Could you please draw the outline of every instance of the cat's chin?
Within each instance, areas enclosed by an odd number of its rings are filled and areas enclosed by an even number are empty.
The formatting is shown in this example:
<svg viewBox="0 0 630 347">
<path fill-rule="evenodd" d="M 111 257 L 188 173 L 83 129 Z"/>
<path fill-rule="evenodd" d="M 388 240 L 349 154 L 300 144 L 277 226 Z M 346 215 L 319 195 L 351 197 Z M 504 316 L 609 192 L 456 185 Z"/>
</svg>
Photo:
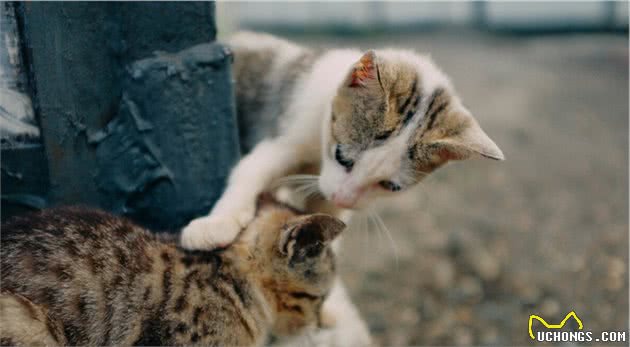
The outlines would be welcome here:
<svg viewBox="0 0 630 347">
<path fill-rule="evenodd" d="M 336 208 L 346 210 L 354 210 L 358 209 L 356 205 L 357 204 L 352 205 L 348 205 L 341 203 L 336 203 L 333 201 L 329 202 Z"/>
<path fill-rule="evenodd" d="M 366 208 L 369 204 L 365 202 L 361 201 L 358 202 L 352 205 L 338 204 L 333 201 L 329 200 L 328 202 L 334 206 L 336 208 L 341 210 L 345 210 L 355 212 L 360 211 Z"/>
</svg>

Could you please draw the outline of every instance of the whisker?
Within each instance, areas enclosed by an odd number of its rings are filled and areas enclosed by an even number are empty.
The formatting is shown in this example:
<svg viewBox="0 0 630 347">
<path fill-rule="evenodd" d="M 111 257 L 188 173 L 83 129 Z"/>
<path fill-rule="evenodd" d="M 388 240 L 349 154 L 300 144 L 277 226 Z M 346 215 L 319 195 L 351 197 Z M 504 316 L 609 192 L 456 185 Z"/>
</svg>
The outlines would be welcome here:
<svg viewBox="0 0 630 347">
<path fill-rule="evenodd" d="M 299 188 L 298 188 L 293 191 L 293 193 L 295 193 L 305 202 L 306 202 L 318 196 L 322 196 L 317 182 L 310 182 L 302 184 Z"/>
<path fill-rule="evenodd" d="M 275 181 L 270 185 L 270 189 L 275 189 L 279 188 L 283 186 L 290 186 L 288 187 L 297 186 L 295 185 L 300 186 L 304 184 L 310 183 L 314 183 L 312 181 L 304 180 L 293 180 L 289 181 Z"/>
<path fill-rule="evenodd" d="M 399 265 L 398 250 L 393 238 L 389 230 L 385 224 L 382 219 L 374 210 L 370 210 L 370 214 L 372 217 L 374 222 L 379 230 L 385 234 L 389 241 L 395 259 L 396 267 L 400 266 Z"/>
<path fill-rule="evenodd" d="M 366 225 L 365 232 L 368 233 L 372 232 L 372 226 L 375 228 L 374 231 L 377 235 L 379 238 L 379 246 L 380 244 L 380 233 L 381 233 L 380 229 L 378 225 L 374 220 L 371 214 L 371 212 L 366 212 L 365 217 Z"/>
<path fill-rule="evenodd" d="M 300 184 L 297 188 L 293 189 L 291 193 L 295 195 L 301 201 L 302 205 L 318 197 L 322 196 L 317 182 L 308 182 Z"/>
<path fill-rule="evenodd" d="M 369 220 L 369 215 L 365 215 L 367 216 L 363 220 L 366 221 L 366 226 L 364 229 L 363 233 L 365 234 L 364 239 L 365 240 L 364 245 L 363 259 L 364 263 L 367 258 L 369 253 L 368 250 L 369 250 L 370 238 L 369 233 L 370 235 Z"/>
<path fill-rule="evenodd" d="M 314 187 L 314 189 L 305 196 L 305 200 L 307 200 L 307 201 L 315 198 L 319 198 L 323 197 L 319 189 L 319 187 Z"/>
<path fill-rule="evenodd" d="M 378 238 L 379 243 L 379 246 L 382 246 L 383 242 L 382 243 L 383 232 L 380 227 L 378 223 L 374 220 L 375 225 L 376 229 L 375 232 Z M 373 214 L 373 212 L 369 212 L 372 214 Z M 375 218 L 373 217 L 372 217 L 373 219 Z M 383 248 L 378 248 L 381 249 Z"/>
<path fill-rule="evenodd" d="M 271 185 L 272 190 L 280 186 L 285 185 L 293 185 L 297 184 L 302 183 L 316 182 L 318 180 L 318 176 L 314 175 L 290 175 L 278 179 L 274 181 Z"/>
<path fill-rule="evenodd" d="M 301 174 L 297 175 L 289 175 L 281 178 L 278 180 L 309 180 L 313 181 L 317 180 L 319 176 L 315 175 L 312 175 Z"/>
<path fill-rule="evenodd" d="M 293 192 L 299 194 L 306 194 L 312 190 L 317 185 L 313 182 L 309 182 L 311 183 L 305 183 L 296 188 Z"/>
<path fill-rule="evenodd" d="M 415 173 L 422 174 L 425 176 L 430 174 L 430 172 L 423 171 L 415 168 L 412 168 L 412 169 Z"/>
<path fill-rule="evenodd" d="M 295 178 L 293 179 L 289 179 L 279 180 L 276 182 L 283 183 L 292 183 L 296 182 L 300 183 L 309 182 L 315 182 L 316 180 L 309 179 L 303 178 Z"/>
</svg>

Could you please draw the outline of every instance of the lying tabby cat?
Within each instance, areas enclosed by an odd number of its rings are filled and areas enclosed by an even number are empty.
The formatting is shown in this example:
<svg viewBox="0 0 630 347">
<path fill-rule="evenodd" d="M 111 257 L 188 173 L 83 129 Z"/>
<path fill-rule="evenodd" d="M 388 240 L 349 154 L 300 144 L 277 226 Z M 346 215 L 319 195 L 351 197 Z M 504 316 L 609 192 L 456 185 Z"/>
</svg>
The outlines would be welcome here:
<svg viewBox="0 0 630 347">
<path fill-rule="evenodd" d="M 321 322 L 321 306 L 332 285 L 334 274 L 334 256 L 328 244 L 345 228 L 341 221 L 323 214 L 303 215 L 268 198 L 259 201 L 255 219 L 240 233 L 236 242 L 227 249 L 211 252 L 185 251 L 168 239 L 154 235 L 124 219 L 98 211 L 73 208 L 52 209 L 14 220 L 2 226 L 0 320 L 2 345 L 177 345 L 192 344 L 222 346 L 242 346 L 261 345 L 270 333 L 281 336 L 299 333 Z"/>
</svg>

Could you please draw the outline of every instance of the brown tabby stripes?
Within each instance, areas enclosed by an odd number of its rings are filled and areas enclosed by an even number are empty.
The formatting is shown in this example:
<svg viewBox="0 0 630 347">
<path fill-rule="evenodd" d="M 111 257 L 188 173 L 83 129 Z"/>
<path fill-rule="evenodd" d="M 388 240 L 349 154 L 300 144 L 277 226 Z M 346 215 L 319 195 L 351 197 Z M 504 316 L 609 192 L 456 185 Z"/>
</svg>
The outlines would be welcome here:
<svg viewBox="0 0 630 347">
<path fill-rule="evenodd" d="M 260 237 L 251 238 L 219 251 L 189 251 L 182 249 L 171 239 L 154 235 L 124 219 L 99 211 L 76 208 L 53 209 L 15 219 L 2 226 L 0 262 L 1 267 L 0 320 L 2 344 L 35 345 L 190 345 L 246 346 L 262 344 L 270 332 L 286 335 L 296 333 L 308 324 L 315 325 L 320 304 L 314 288 L 329 291 L 334 277 L 329 257 L 315 258 L 323 262 L 315 282 L 300 272 L 292 273 L 287 264 L 284 272 L 270 265 L 279 255 L 277 242 L 287 223 L 299 217 L 295 210 L 270 200 L 258 207 L 267 211 L 259 225 L 254 222 L 244 232 L 260 232 Z M 279 315 L 287 318 L 280 327 L 271 318 Z M 273 288 L 264 287 L 263 282 L 268 279 L 277 285 Z M 313 264 L 308 271 L 319 271 L 319 264 Z M 250 267 L 269 271 L 249 271 Z"/>
<path fill-rule="evenodd" d="M 427 120 L 428 118 L 427 130 L 432 128 L 437 117 L 449 104 L 449 99 L 446 95 L 445 89 L 441 88 L 437 88 L 433 93 L 430 100 L 429 104 L 427 108 Z"/>
</svg>

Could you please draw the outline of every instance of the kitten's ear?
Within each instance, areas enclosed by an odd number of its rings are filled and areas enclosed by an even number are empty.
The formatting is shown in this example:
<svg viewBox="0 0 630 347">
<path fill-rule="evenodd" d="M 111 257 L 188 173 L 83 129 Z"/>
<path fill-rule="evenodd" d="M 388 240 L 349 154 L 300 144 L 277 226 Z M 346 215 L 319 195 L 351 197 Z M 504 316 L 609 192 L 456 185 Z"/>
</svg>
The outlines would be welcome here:
<svg viewBox="0 0 630 347">
<path fill-rule="evenodd" d="M 480 155 L 484 157 L 496 160 L 504 160 L 505 158 L 501 150 L 489 137 L 481 128 L 474 118 L 464 113 L 465 121 L 459 124 L 459 130 L 452 135 L 437 141 L 438 146 L 437 153 L 444 161 L 451 160 L 463 160 L 475 155 Z"/>
<path fill-rule="evenodd" d="M 346 85 L 351 88 L 364 87 L 369 83 L 373 81 L 378 81 L 378 75 L 377 68 L 376 55 L 374 51 L 370 50 L 365 53 L 360 59 L 360 60 L 353 65 L 352 69 L 349 74 L 346 81 Z"/>
<path fill-rule="evenodd" d="M 294 218 L 288 222 L 282 235 L 279 244 L 280 251 L 287 256 L 293 262 L 302 262 L 311 257 L 319 256 L 324 249 L 345 229 L 345 224 L 340 220 L 327 214 L 313 214 Z"/>
</svg>

